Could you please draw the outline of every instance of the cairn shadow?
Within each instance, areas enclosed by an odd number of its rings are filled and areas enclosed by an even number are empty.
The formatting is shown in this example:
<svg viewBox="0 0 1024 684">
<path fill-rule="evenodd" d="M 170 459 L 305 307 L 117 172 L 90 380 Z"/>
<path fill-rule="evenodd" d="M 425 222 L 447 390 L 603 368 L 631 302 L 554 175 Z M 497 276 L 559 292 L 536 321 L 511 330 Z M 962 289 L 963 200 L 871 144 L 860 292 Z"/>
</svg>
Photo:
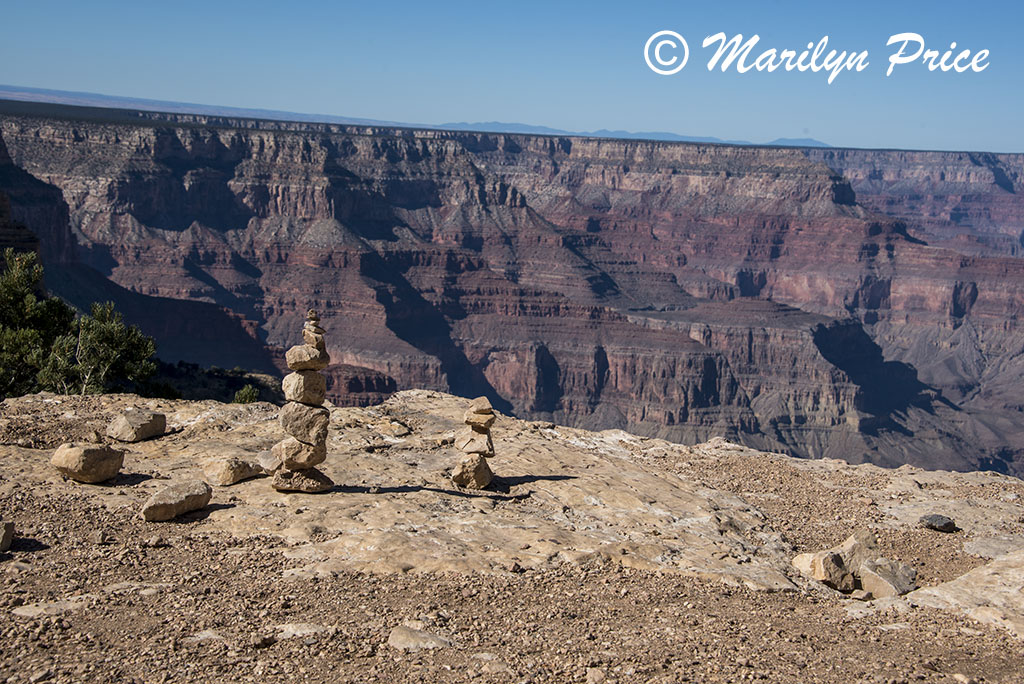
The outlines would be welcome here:
<svg viewBox="0 0 1024 684">
<path fill-rule="evenodd" d="M 206 520 L 211 514 L 217 511 L 225 510 L 235 508 L 237 504 L 231 503 L 211 503 L 202 509 L 183 514 L 167 522 L 171 522 L 181 524 L 189 523 L 202 520 Z"/>
<path fill-rule="evenodd" d="M 141 473 L 125 473 L 121 472 L 114 478 L 104 483 L 100 483 L 100 486 L 110 487 L 110 488 L 122 486 L 134 486 L 147 481 L 154 479 L 152 475 Z"/>
<path fill-rule="evenodd" d="M 403 485 L 387 487 L 353 486 L 337 485 L 329 491 L 333 493 L 368 494 L 403 494 L 421 492 L 433 492 L 444 495 L 462 498 L 487 498 L 498 501 L 520 501 L 530 497 L 530 491 L 520 494 L 510 495 L 507 488 L 495 488 L 492 482 L 492 488 L 487 490 L 463 490 L 426 486 Z"/>
<path fill-rule="evenodd" d="M 47 550 L 51 548 L 49 545 L 36 539 L 29 537 L 22 537 L 16 535 L 13 539 L 7 553 L 0 554 L 0 557 L 9 557 L 9 553 L 18 552 L 33 553 Z"/>
<path fill-rule="evenodd" d="M 577 476 L 567 475 L 525 475 L 523 476 L 507 477 L 495 476 L 492 483 L 511 488 L 519 485 L 542 481 L 561 481 L 577 479 Z"/>
</svg>

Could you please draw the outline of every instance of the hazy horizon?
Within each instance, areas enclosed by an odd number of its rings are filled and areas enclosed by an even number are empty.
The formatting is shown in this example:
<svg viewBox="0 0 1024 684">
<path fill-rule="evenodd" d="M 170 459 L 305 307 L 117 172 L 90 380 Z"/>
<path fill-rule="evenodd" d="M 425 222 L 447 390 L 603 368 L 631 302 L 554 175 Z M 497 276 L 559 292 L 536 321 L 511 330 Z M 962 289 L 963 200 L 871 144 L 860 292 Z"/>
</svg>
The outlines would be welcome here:
<svg viewBox="0 0 1024 684">
<path fill-rule="evenodd" d="M 1024 97 L 1019 86 L 1024 52 L 1013 33 L 1024 13 L 1018 5 L 1001 2 L 969 7 L 950 2 L 920 5 L 865 2 L 853 7 L 805 3 L 743 2 L 707 6 L 694 3 L 646 2 L 623 7 L 611 2 L 551 6 L 528 2 L 508 8 L 461 2 L 426 5 L 403 2 L 379 4 L 310 2 L 289 6 L 183 2 L 172 7 L 108 2 L 86 6 L 75 3 L 12 6 L 7 12 L 8 35 L 0 46 L 0 84 L 184 103 L 439 126 L 455 122 L 524 124 L 572 132 L 656 132 L 759 144 L 778 139 L 811 138 L 838 147 L 1024 152 L 1024 135 L 1018 123 Z M 705 67 L 712 50 L 701 46 L 704 37 L 719 32 L 761 37 L 749 61 L 768 48 L 801 50 L 827 35 L 830 49 L 869 52 L 870 67 L 862 73 L 844 71 L 829 85 L 825 73 L 710 71 Z M 888 36 L 902 32 L 920 33 L 928 49 L 989 50 L 988 67 L 981 73 L 931 72 L 919 63 L 900 65 L 887 77 Z M 655 74 L 644 61 L 645 40 L 659 30 L 679 31 L 689 42 L 690 62 L 672 77 Z"/>
</svg>

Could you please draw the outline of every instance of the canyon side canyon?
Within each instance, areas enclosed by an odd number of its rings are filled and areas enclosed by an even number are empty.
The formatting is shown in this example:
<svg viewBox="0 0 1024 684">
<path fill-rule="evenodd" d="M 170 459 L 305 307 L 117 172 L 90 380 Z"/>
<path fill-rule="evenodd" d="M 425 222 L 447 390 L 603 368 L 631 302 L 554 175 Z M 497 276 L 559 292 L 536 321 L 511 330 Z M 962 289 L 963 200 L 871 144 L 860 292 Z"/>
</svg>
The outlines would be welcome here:
<svg viewBox="0 0 1024 684">
<path fill-rule="evenodd" d="M 995 470 L 1024 476 L 1024 343 L 1019 316 L 1024 305 L 1024 154 L 758 147 L 343 126 L 0 102 L 0 244 L 40 250 L 49 289 L 77 306 L 108 299 L 157 341 L 160 358 L 277 372 L 307 309 L 319 310 L 329 334 L 328 398 L 339 404 L 368 404 L 408 387 L 487 397 L 503 413 L 591 429 L 616 428 L 691 444 L 719 436 L 762 450 L 891 466 Z"/>
</svg>

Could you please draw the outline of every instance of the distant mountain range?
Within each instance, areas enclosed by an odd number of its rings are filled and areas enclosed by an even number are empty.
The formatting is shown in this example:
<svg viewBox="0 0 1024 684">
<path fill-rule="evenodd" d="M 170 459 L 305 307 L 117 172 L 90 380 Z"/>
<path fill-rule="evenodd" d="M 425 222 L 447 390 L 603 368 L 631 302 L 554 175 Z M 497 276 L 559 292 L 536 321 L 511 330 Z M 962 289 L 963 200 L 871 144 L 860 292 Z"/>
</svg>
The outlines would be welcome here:
<svg viewBox="0 0 1024 684">
<path fill-rule="evenodd" d="M 306 114 L 277 110 L 231 107 L 114 96 L 93 93 L 55 90 L 18 86 L 0 85 L 0 99 L 71 105 L 242 118 L 249 118 L 335 124 L 490 132 L 613 138 L 746 145 L 809 147 L 831 147 L 826 143 L 810 138 L 780 138 L 764 143 L 754 143 L 743 140 L 728 140 L 705 136 L 689 136 L 668 132 L 635 132 L 603 129 L 589 132 L 572 131 L 519 123 L 491 122 L 429 124 L 402 122 L 317 114 Z"/>
</svg>

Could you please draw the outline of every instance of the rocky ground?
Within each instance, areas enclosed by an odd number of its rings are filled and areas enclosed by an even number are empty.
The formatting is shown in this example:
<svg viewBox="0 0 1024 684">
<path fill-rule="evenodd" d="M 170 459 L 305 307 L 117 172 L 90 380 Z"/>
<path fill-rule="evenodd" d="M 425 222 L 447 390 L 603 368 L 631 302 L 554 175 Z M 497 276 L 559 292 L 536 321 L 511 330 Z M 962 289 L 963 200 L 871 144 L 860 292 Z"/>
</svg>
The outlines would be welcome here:
<svg viewBox="0 0 1024 684">
<path fill-rule="evenodd" d="M 16 522 L 15 543 L 0 559 L 0 682 L 402 681 L 587 682 L 1018 682 L 1024 661 L 1024 482 L 998 475 L 892 470 L 760 453 L 717 440 L 691 448 L 613 431 L 595 433 L 500 417 L 494 428 L 496 485 L 486 493 L 458 490 L 446 476 L 459 457 L 450 444 L 467 402 L 447 395 L 413 390 L 376 407 L 333 409 L 326 473 L 339 485 L 325 495 L 282 494 L 261 477 L 216 490 L 208 508 L 168 523 L 146 523 L 138 516 L 142 501 L 168 481 L 202 477 L 202 466 L 211 459 L 257 456 L 281 437 L 273 405 L 151 400 L 127 395 L 96 397 L 31 396 L 0 403 L 0 518 Z M 883 555 L 915 567 L 921 589 L 897 600 L 857 601 L 801 576 L 788 562 L 795 554 L 834 546 L 858 528 L 875 532 Z M 160 438 L 128 446 L 122 475 L 104 486 L 64 481 L 48 464 L 54 449 L 65 440 L 100 441 L 110 418 L 130 405 L 165 412 L 171 432 Z M 949 515 L 961 529 L 949 534 L 921 528 L 916 521 L 927 512 Z"/>
</svg>

